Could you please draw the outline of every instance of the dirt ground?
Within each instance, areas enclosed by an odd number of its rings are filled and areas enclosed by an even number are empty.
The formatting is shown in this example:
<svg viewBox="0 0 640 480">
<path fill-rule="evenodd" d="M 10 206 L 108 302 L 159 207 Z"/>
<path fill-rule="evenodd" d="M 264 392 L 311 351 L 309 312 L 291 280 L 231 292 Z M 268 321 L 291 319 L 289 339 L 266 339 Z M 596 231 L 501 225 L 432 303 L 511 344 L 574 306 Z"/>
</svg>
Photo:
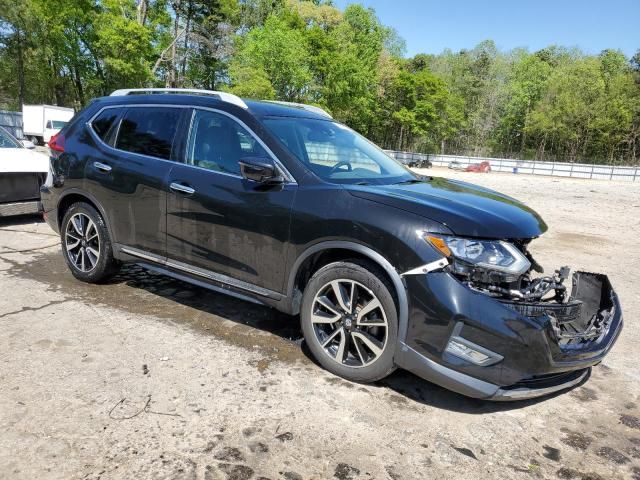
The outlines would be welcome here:
<svg viewBox="0 0 640 480">
<path fill-rule="evenodd" d="M 470 400 L 400 371 L 376 385 L 354 385 L 322 370 L 308 358 L 295 318 L 127 266 L 109 285 L 86 285 L 74 280 L 63 263 L 57 236 L 33 217 L 0 221 L 0 478 L 33 479 L 331 479 L 479 479 L 483 478 L 640 479 L 640 372 L 637 346 L 640 341 L 640 185 L 501 174 L 460 173 L 437 168 L 423 173 L 460 178 L 494 188 L 526 202 L 545 218 L 550 230 L 531 246 L 536 257 L 549 271 L 562 265 L 609 274 L 624 306 L 626 326 L 618 344 L 586 384 L 552 398 L 507 404 Z"/>
</svg>

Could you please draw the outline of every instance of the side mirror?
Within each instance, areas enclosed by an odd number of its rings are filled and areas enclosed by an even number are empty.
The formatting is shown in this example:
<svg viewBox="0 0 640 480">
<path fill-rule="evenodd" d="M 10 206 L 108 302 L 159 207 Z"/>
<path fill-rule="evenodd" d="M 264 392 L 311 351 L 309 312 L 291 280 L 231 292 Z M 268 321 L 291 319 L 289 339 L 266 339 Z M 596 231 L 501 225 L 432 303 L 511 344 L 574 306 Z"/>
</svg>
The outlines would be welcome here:
<svg viewBox="0 0 640 480">
<path fill-rule="evenodd" d="M 247 157 L 241 159 L 239 162 L 241 174 L 245 179 L 263 184 L 274 185 L 284 183 L 284 178 L 279 174 L 275 165 L 270 158 L 259 157 Z"/>
<path fill-rule="evenodd" d="M 21 140 L 22 145 L 26 148 L 29 149 L 35 149 L 35 144 L 29 140 Z"/>
</svg>

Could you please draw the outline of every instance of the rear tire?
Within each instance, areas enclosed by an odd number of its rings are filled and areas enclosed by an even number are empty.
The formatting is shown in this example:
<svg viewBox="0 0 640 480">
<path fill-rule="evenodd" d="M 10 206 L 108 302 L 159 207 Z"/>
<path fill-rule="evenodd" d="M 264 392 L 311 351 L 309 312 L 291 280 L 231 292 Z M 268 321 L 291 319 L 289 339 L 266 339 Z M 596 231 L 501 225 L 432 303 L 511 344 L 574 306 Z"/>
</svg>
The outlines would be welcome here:
<svg viewBox="0 0 640 480">
<path fill-rule="evenodd" d="M 372 382 L 386 377 L 396 368 L 393 360 L 398 332 L 397 310 L 390 283 L 375 264 L 356 259 L 328 264 L 317 271 L 306 286 L 301 307 L 301 324 L 305 340 L 315 359 L 327 370 L 349 380 L 359 382 Z"/>
<path fill-rule="evenodd" d="M 105 222 L 97 210 L 90 204 L 83 202 L 79 202 L 71 205 L 65 213 L 60 230 L 63 254 L 68 266 L 75 278 L 88 283 L 98 283 L 106 280 L 115 274 L 119 269 L 119 262 L 114 259 L 111 240 Z"/>
</svg>

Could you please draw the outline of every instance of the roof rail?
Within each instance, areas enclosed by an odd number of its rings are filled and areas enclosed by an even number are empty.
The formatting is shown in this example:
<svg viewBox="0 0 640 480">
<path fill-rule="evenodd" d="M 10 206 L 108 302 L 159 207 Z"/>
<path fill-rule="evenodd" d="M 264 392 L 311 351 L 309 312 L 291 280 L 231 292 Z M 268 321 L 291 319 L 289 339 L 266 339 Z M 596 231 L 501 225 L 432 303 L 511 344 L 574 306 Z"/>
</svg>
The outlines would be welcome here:
<svg viewBox="0 0 640 480">
<path fill-rule="evenodd" d="M 266 100 L 270 103 L 280 104 L 286 106 L 290 106 L 300 108 L 332 119 L 333 117 L 327 112 L 323 109 L 319 107 L 311 105 L 292 102 L 272 100 Z"/>
<path fill-rule="evenodd" d="M 208 95 L 215 96 L 222 101 L 233 104 L 245 109 L 248 109 L 247 104 L 239 97 L 233 94 L 227 92 L 215 91 L 200 89 L 176 88 L 135 88 L 131 89 L 119 89 L 112 92 L 110 96 L 124 96 L 134 94 L 185 94 Z"/>
</svg>

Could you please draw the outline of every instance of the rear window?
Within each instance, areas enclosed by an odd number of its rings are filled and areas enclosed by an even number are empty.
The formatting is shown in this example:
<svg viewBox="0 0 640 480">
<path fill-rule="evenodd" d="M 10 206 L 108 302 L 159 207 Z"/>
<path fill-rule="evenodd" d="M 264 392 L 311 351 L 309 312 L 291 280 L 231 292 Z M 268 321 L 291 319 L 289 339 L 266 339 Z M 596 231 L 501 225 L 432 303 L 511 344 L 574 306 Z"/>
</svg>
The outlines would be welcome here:
<svg viewBox="0 0 640 480">
<path fill-rule="evenodd" d="M 92 125 L 93 129 L 100 138 L 105 141 L 119 114 L 121 110 L 110 108 L 112 109 L 107 109 L 102 112 L 92 121 Z"/>
<path fill-rule="evenodd" d="M 121 122 L 115 147 L 122 150 L 168 160 L 171 156 L 172 145 L 179 119 L 182 110 L 177 108 L 155 107 L 141 107 L 139 108 L 131 108 L 127 110 Z"/>
</svg>

